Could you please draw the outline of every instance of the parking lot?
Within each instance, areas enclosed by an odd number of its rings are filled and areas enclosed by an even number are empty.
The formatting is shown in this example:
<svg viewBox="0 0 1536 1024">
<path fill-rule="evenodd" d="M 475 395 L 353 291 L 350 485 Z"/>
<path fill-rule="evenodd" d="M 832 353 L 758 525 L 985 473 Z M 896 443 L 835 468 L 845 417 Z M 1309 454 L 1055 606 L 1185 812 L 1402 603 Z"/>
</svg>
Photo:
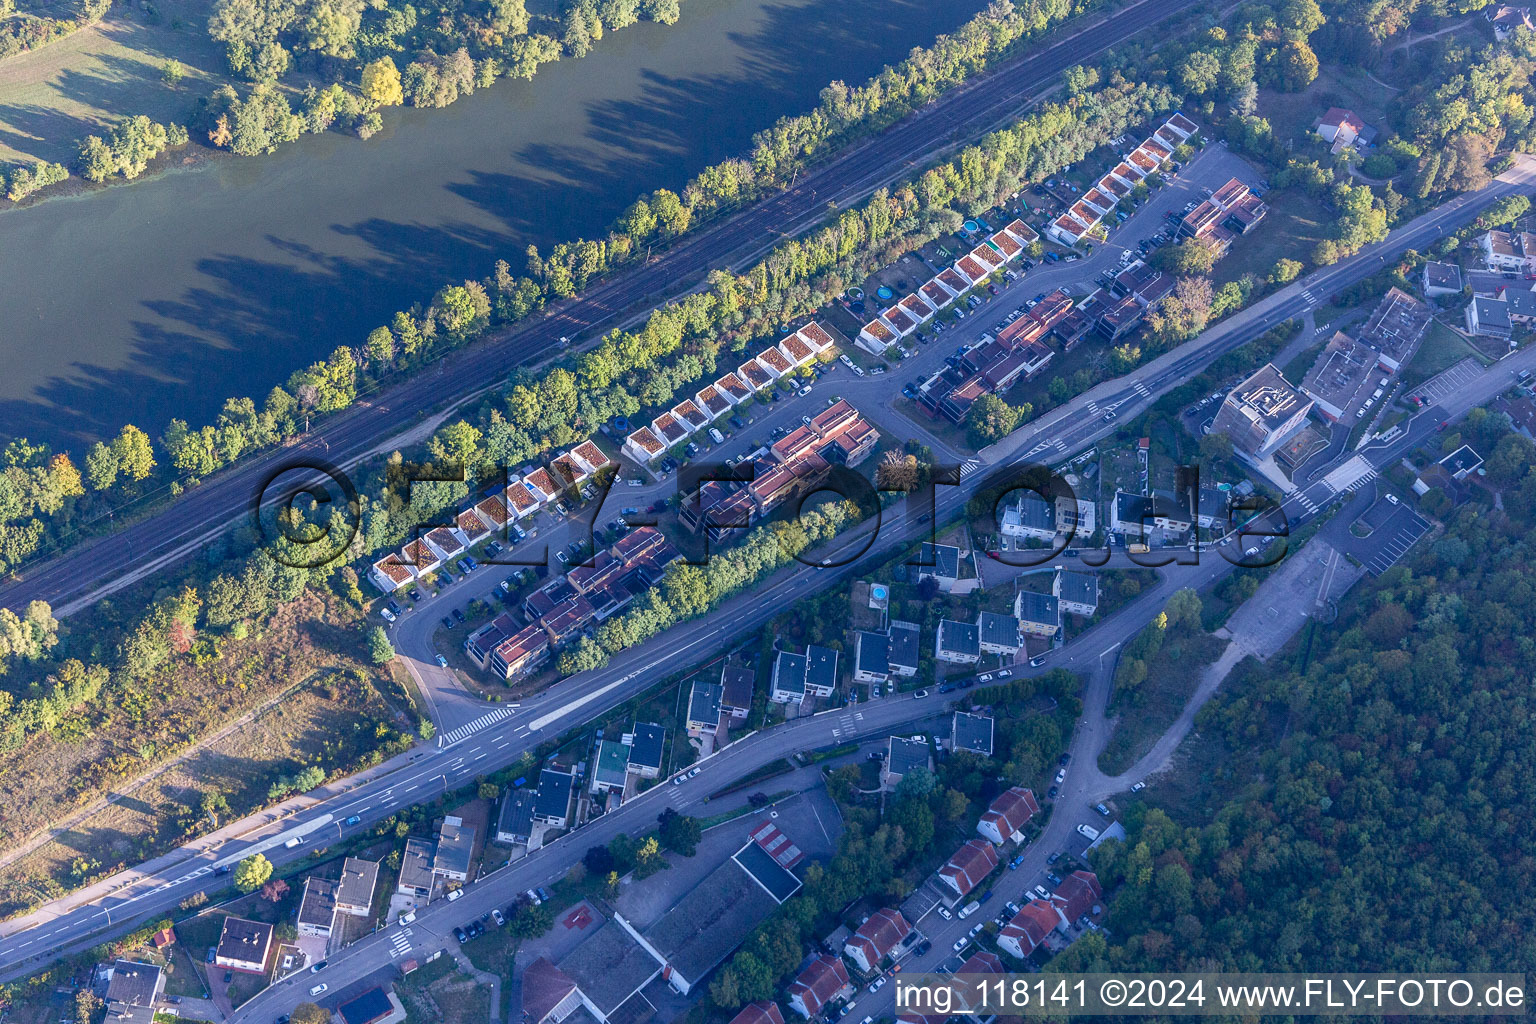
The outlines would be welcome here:
<svg viewBox="0 0 1536 1024">
<path fill-rule="evenodd" d="M 1482 374 L 1483 369 L 1476 360 L 1469 357 L 1465 359 L 1408 392 L 1409 398 L 1418 397 L 1426 407 L 1437 404 L 1443 399 L 1459 390 Z"/>
<path fill-rule="evenodd" d="M 1393 504 L 1384 498 L 1361 518 L 1360 523 L 1372 528 L 1371 534 L 1362 540 L 1352 553 L 1374 575 L 1379 576 L 1401 559 L 1415 543 L 1430 530 L 1430 522 L 1403 503 Z"/>
</svg>

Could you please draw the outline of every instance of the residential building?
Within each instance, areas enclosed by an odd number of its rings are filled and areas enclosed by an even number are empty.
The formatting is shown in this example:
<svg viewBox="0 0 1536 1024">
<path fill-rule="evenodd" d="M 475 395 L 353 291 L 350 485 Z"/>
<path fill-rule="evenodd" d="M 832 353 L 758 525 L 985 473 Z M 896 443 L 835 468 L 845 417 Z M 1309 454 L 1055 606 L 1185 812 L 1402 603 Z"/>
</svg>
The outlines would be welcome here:
<svg viewBox="0 0 1536 1024">
<path fill-rule="evenodd" d="M 950 747 L 952 751 L 969 751 L 989 758 L 993 752 L 994 730 L 994 720 L 989 716 L 964 712 L 955 712 L 952 717 Z"/>
<path fill-rule="evenodd" d="M 575 982 L 546 957 L 540 956 L 524 970 L 520 984 L 522 1015 L 523 1024 L 558 1024 L 582 1008 L 581 994 Z"/>
<path fill-rule="evenodd" d="M 153 1024 L 154 1008 L 164 989 L 165 976 L 161 968 L 155 965 L 127 959 L 118 959 L 112 964 L 104 998 L 106 1009 L 106 1020 L 115 1024 Z"/>
<path fill-rule="evenodd" d="M 838 681 L 838 652 L 833 649 L 817 645 L 808 645 L 806 652 L 806 694 L 824 698 L 832 696 Z"/>
<path fill-rule="evenodd" d="M 722 668 L 721 680 L 722 696 L 721 708 L 732 720 L 745 720 L 750 713 L 755 685 L 755 672 L 751 668 L 734 665 L 728 659 Z"/>
<path fill-rule="evenodd" d="M 1478 240 L 1485 264 L 1491 269 L 1507 272 L 1528 273 L 1536 268 L 1536 236 L 1529 232 L 1494 229 L 1484 233 Z"/>
<path fill-rule="evenodd" d="M 633 731 L 623 738 L 631 746 L 626 771 L 641 777 L 653 779 L 659 776 L 664 755 L 665 731 L 659 724 L 637 722 L 633 727 Z"/>
<path fill-rule="evenodd" d="M 799 704 L 804 701 L 806 694 L 806 684 L 807 662 L 805 655 L 781 650 L 776 657 L 771 676 L 770 701 L 783 704 Z"/>
<path fill-rule="evenodd" d="M 1062 613 L 1089 616 L 1096 614 L 1099 598 L 1099 584 L 1097 574 L 1071 571 L 1058 567 L 1053 578 L 1052 592 Z"/>
<path fill-rule="evenodd" d="M 339 1005 L 334 1014 L 341 1024 L 396 1024 L 406 1019 L 408 1013 L 393 992 L 375 986 Z"/>
<path fill-rule="evenodd" d="M 403 853 L 397 890 L 400 894 L 425 899 L 431 896 L 434 883 L 432 864 L 435 853 L 435 841 L 417 838 L 408 838 Z"/>
<path fill-rule="evenodd" d="M 1057 912 L 1060 922 L 1059 928 L 1064 931 L 1074 923 L 1092 912 L 1095 907 L 1102 903 L 1102 890 L 1095 873 L 1085 870 L 1077 870 L 1063 879 L 1051 896 L 1050 902 Z"/>
<path fill-rule="evenodd" d="M 887 682 L 890 676 L 889 651 L 889 638 L 884 634 L 865 631 L 855 631 L 851 637 L 854 654 L 853 680 L 858 683 L 874 684 Z"/>
<path fill-rule="evenodd" d="M 1188 507 L 1165 492 L 1158 492 L 1150 496 L 1117 491 L 1111 506 L 1110 531 L 1125 537 L 1146 537 L 1158 530 L 1166 534 L 1182 534 L 1193 527 L 1194 518 Z"/>
<path fill-rule="evenodd" d="M 806 1019 L 814 1018 L 829 1004 L 844 994 L 851 988 L 848 973 L 841 959 L 824 954 L 815 958 L 799 972 L 787 990 L 789 1006 Z"/>
<path fill-rule="evenodd" d="M 1533 24 L 1529 7 L 1517 7 L 1503 4 L 1486 8 L 1486 17 L 1492 26 L 1497 40 L 1505 41 L 1511 33 L 1518 29 L 1532 30 L 1536 28 Z"/>
<path fill-rule="evenodd" d="M 1004 506 L 1000 524 L 1000 532 L 1005 536 L 1016 538 L 1049 542 L 1055 539 L 1057 532 L 1055 502 L 1048 500 L 1034 491 L 1023 491 L 1017 501 Z"/>
<path fill-rule="evenodd" d="M 274 940 L 274 928 L 271 924 L 230 916 L 224 919 L 218 945 L 215 952 L 215 966 L 229 970 L 263 976 L 267 973 L 268 963 Z"/>
<path fill-rule="evenodd" d="M 980 646 L 977 628 L 974 624 L 942 619 L 936 632 L 935 655 L 937 660 L 953 664 L 976 664 L 980 658 Z"/>
<path fill-rule="evenodd" d="M 1346 148 L 1358 144 L 1362 146 L 1370 145 L 1376 134 L 1375 129 L 1365 124 L 1361 118 L 1351 110 L 1345 108 L 1333 107 L 1328 109 L 1320 119 L 1316 127 L 1317 135 L 1330 144 L 1331 152 L 1336 154 Z"/>
<path fill-rule="evenodd" d="M 370 916 L 379 870 L 379 862 L 351 857 L 346 857 L 343 863 L 342 874 L 334 898 L 336 913 L 363 918 Z"/>
<path fill-rule="evenodd" d="M 475 839 L 475 829 L 456 816 L 447 815 L 439 827 L 438 841 L 433 860 L 434 880 L 440 883 L 450 881 L 465 883 L 468 879 Z"/>
<path fill-rule="evenodd" d="M 575 789 L 575 774 L 545 767 L 541 772 L 533 808 L 533 817 L 536 822 L 555 828 L 564 828 L 569 826 L 572 799 Z"/>
<path fill-rule="evenodd" d="M 1470 445 L 1463 445 L 1439 460 L 1438 465 L 1446 471 L 1455 482 L 1463 480 L 1468 476 L 1478 472 L 1483 464 L 1483 460 Z"/>
<path fill-rule="evenodd" d="M 999 933 L 997 939 L 998 946 L 1014 957 L 1020 959 L 1026 958 L 1045 942 L 1060 922 L 1055 909 L 1047 900 L 1031 899 L 1009 922 Z"/>
<path fill-rule="evenodd" d="M 1054 595 L 1021 590 L 1015 595 L 1014 612 L 1017 628 L 1024 633 L 1033 636 L 1049 638 L 1055 636 L 1061 626 L 1060 609 L 1058 601 Z"/>
<path fill-rule="evenodd" d="M 920 547 L 917 569 L 917 577 L 919 581 L 930 578 L 934 579 L 941 591 L 947 593 L 952 592 L 959 579 L 960 548 L 950 545 L 923 542 Z"/>
<path fill-rule="evenodd" d="M 1015 786 L 998 795 L 978 821 L 977 830 L 981 836 L 1000 846 L 1022 829 L 1034 815 L 1040 812 L 1038 801 L 1030 789 Z"/>
<path fill-rule="evenodd" d="M 922 737 L 912 738 L 892 736 L 888 738 L 887 755 L 882 770 L 882 784 L 887 788 L 894 788 L 907 773 L 918 768 L 931 769 L 931 759 L 928 741 Z"/>
<path fill-rule="evenodd" d="M 1223 401 L 1211 428 L 1211 433 L 1226 433 L 1230 438 L 1235 450 L 1255 460 L 1265 459 L 1304 427 L 1313 403 L 1290 385 L 1277 367 L 1267 364 L 1232 390 Z"/>
<path fill-rule="evenodd" d="M 893 675 L 909 678 L 916 675 L 919 667 L 921 630 L 917 624 L 898 620 L 891 623 L 888 634 L 887 659 L 889 670 Z"/>
<path fill-rule="evenodd" d="M 507 845 L 526 844 L 531 836 L 536 796 L 536 787 L 523 787 L 509 790 L 503 799 L 496 826 L 495 841 Z"/>
<path fill-rule="evenodd" d="M 1510 314 L 1509 304 L 1506 300 L 1475 296 L 1466 308 L 1465 315 L 1466 330 L 1473 335 L 1510 339 L 1513 335 L 1513 323 Z"/>
<path fill-rule="evenodd" d="M 964 899 L 987 877 L 998 867 L 999 859 L 994 845 L 983 840 L 973 839 L 964 843 L 938 872 L 938 881 L 957 899 Z"/>
<path fill-rule="evenodd" d="M 765 1000 L 746 1004 L 731 1020 L 728 1024 L 785 1024 L 784 1018 L 780 1009 L 776 1003 L 769 1000 Z"/>
<path fill-rule="evenodd" d="M 897 908 L 884 908 L 875 912 L 861 924 L 844 946 L 843 952 L 861 972 L 866 974 L 878 970 L 884 958 L 893 954 L 912 931 L 912 927 Z"/>
<path fill-rule="evenodd" d="M 723 690 L 720 684 L 695 678 L 691 686 L 686 719 L 686 728 L 689 734 L 697 737 L 706 734 L 715 734 L 720 728 Z"/>
<path fill-rule="evenodd" d="M 591 793 L 624 793 L 628 778 L 628 756 L 630 748 L 618 740 L 598 740 L 594 754 L 590 785 Z"/>
<path fill-rule="evenodd" d="M 983 610 L 979 612 L 976 627 L 980 652 L 1011 658 L 1018 653 L 1022 646 L 1018 620 L 1014 617 Z"/>
<path fill-rule="evenodd" d="M 297 932 L 301 936 L 329 939 L 332 934 L 335 921 L 335 894 L 339 883 L 333 880 L 310 876 L 305 882 L 297 917 Z"/>
<path fill-rule="evenodd" d="M 1460 267 L 1453 263 L 1433 261 L 1426 261 L 1421 270 L 1420 281 L 1422 291 L 1426 298 L 1431 298 L 1458 295 L 1463 291 L 1463 285 Z"/>
</svg>

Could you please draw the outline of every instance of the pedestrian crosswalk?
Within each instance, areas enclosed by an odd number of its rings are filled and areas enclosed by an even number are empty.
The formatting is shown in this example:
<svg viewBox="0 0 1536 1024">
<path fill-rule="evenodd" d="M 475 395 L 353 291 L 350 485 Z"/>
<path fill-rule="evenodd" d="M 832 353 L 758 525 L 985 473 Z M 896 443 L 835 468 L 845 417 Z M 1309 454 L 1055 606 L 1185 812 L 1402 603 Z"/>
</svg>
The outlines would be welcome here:
<svg viewBox="0 0 1536 1024">
<path fill-rule="evenodd" d="M 979 460 L 972 458 L 965 461 L 960 468 L 959 475 L 962 480 L 980 469 L 980 464 Z"/>
<path fill-rule="evenodd" d="M 1377 471 L 1373 468 L 1366 470 L 1364 474 L 1346 486 L 1343 490 L 1353 492 L 1358 490 L 1372 481 L 1378 476 Z"/>
<path fill-rule="evenodd" d="M 390 939 L 390 954 L 391 958 L 401 957 L 409 953 L 412 949 L 412 944 L 409 938 L 413 931 L 408 927 L 404 927 L 394 933 Z"/>
<path fill-rule="evenodd" d="M 1319 511 L 1319 506 L 1304 490 L 1297 490 L 1290 496 L 1294 499 L 1305 509 L 1308 514 L 1315 514 Z"/>
<path fill-rule="evenodd" d="M 1141 380 L 1136 380 L 1132 382 L 1132 389 L 1139 395 L 1144 398 L 1148 398 L 1152 397 L 1152 393 Z"/>
<path fill-rule="evenodd" d="M 1310 288 L 1306 288 L 1301 293 L 1302 297 L 1309 307 L 1314 307 L 1319 304 L 1319 299 Z"/>
<path fill-rule="evenodd" d="M 501 707 L 439 736 L 438 743 L 439 748 L 447 747 L 513 714 L 519 705 L 514 704 Z"/>
<path fill-rule="evenodd" d="M 838 724 L 833 730 L 833 738 L 839 738 L 856 735 L 860 730 L 860 724 L 864 717 L 863 712 L 848 712 L 839 717 Z"/>
</svg>

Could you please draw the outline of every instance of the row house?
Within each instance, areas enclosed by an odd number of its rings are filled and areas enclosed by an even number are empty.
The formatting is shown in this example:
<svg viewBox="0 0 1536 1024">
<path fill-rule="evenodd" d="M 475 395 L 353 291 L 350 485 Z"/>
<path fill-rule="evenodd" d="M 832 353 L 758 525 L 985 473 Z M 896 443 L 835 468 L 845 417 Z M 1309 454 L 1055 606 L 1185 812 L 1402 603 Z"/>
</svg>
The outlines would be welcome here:
<svg viewBox="0 0 1536 1024">
<path fill-rule="evenodd" d="M 1197 131 L 1199 126 L 1180 113 L 1176 113 L 1150 135 L 1120 163 L 1105 175 L 1047 229 L 1050 235 L 1067 246 L 1074 246 L 1114 211 L 1119 201 L 1127 196 L 1145 177 L 1159 169 L 1172 155 L 1173 150 Z"/>
<path fill-rule="evenodd" d="M 980 839 L 971 839 L 961 846 L 938 872 L 938 882 L 958 900 L 966 897 L 998 867 L 999 859 L 996 848 L 993 844 Z"/>
<path fill-rule="evenodd" d="M 878 970 L 884 958 L 893 954 L 912 933 L 912 927 L 899 910 L 892 908 L 883 908 L 867 918 L 845 944 L 843 952 L 860 971 L 866 974 Z"/>
<path fill-rule="evenodd" d="M 872 455 L 880 435 L 847 400 L 840 400 L 771 446 L 767 456 L 752 463 L 750 481 L 707 481 L 684 502 L 680 517 L 693 530 L 707 529 L 718 539 L 726 529 L 746 527 L 768 516 L 776 508 L 797 495 L 810 493 L 819 486 L 833 465 L 856 467 Z"/>
<path fill-rule="evenodd" d="M 995 798 L 977 823 L 978 834 L 996 844 L 1001 845 L 1021 829 L 1040 809 L 1038 802 L 1032 791 L 1022 787 L 1012 787 Z"/>
<path fill-rule="evenodd" d="M 623 445 L 622 453 L 640 465 L 648 464 L 702 430 L 779 379 L 829 353 L 835 346 L 833 338 L 819 323 L 812 321 L 700 390 L 690 399 L 685 399 L 629 435 Z"/>
</svg>

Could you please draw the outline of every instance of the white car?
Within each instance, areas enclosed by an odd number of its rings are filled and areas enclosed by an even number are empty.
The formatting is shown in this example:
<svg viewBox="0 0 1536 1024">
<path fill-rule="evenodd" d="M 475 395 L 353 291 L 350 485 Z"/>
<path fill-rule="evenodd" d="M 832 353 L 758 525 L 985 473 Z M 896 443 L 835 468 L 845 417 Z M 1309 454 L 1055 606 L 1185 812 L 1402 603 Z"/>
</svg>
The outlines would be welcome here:
<svg viewBox="0 0 1536 1024">
<path fill-rule="evenodd" d="M 447 899 L 450 903 L 463 897 L 464 894 L 462 889 L 456 889 L 448 894 Z"/>
<path fill-rule="evenodd" d="M 879 991 L 885 984 L 887 979 L 883 976 L 881 976 L 868 986 L 867 991 L 872 994 Z"/>
<path fill-rule="evenodd" d="M 701 767 L 695 767 L 688 773 L 688 777 L 691 778 L 698 776 L 701 773 L 702 769 Z"/>
<path fill-rule="evenodd" d="M 1066 769 L 1062 768 L 1058 772 L 1054 780 L 1057 785 L 1059 785 L 1063 782 L 1066 775 Z"/>
<path fill-rule="evenodd" d="M 1145 782 L 1136 782 L 1131 788 L 1131 792 L 1138 793 L 1146 788 Z"/>
<path fill-rule="evenodd" d="M 957 953 L 964 949 L 969 942 L 970 941 L 969 936 L 963 936 L 953 944 L 952 949 Z"/>
<path fill-rule="evenodd" d="M 1077 831 L 1082 835 L 1091 841 L 1096 840 L 1100 835 L 1099 830 L 1085 824 L 1077 826 Z"/>
<path fill-rule="evenodd" d="M 940 906 L 936 908 L 938 914 L 945 920 L 952 920 L 953 915 L 947 908 Z"/>
<path fill-rule="evenodd" d="M 985 928 L 985 924 L 983 921 L 982 923 L 978 923 L 973 927 L 969 933 L 972 938 L 979 934 Z"/>
<path fill-rule="evenodd" d="M 322 983 L 312 986 L 309 990 L 309 995 L 313 997 L 318 996 L 328 991 L 328 984 L 324 983 Z"/>
</svg>

